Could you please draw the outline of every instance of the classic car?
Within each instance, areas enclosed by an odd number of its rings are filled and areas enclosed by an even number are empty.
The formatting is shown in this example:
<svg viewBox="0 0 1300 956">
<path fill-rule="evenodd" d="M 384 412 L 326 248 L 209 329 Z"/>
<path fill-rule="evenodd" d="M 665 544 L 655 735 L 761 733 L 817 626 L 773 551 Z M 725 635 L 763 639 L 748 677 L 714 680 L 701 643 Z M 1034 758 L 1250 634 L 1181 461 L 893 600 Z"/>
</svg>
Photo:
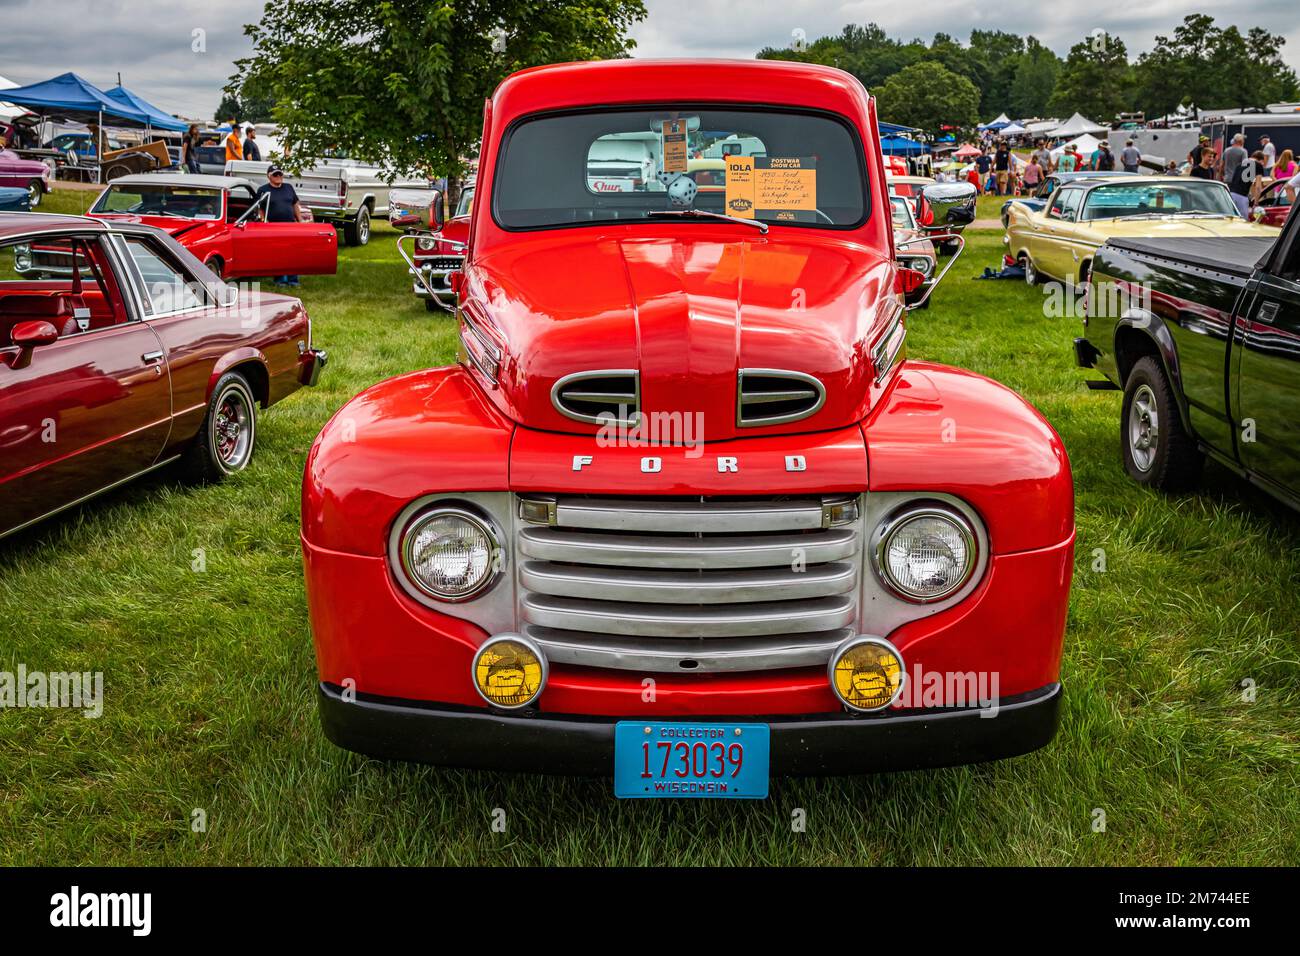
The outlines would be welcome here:
<svg viewBox="0 0 1300 956">
<path fill-rule="evenodd" d="M 88 131 L 70 131 L 56 135 L 46 144 L 45 148 L 56 150 L 64 155 L 71 154 L 82 160 L 92 160 L 96 158 L 96 145 L 94 139 Z M 106 144 L 109 151 L 118 150 L 124 148 L 126 144 L 114 137 L 106 136 Z"/>
<path fill-rule="evenodd" d="M 30 213 L 0 215 L 0 498 L 0 535 L 6 535 L 145 473 L 176 461 L 189 480 L 215 481 L 246 467 L 255 450 L 258 406 L 265 408 L 315 381 L 326 355 L 312 347 L 309 319 L 298 299 L 228 287 L 168 234 L 144 225 Z M 67 277 L 31 279 L 16 266 L 33 246 L 61 249 L 72 270 Z"/>
<path fill-rule="evenodd" d="M 1012 205 L 1019 205 L 1036 212 L 1045 209 L 1052 194 L 1063 184 L 1095 178 L 1099 179 L 1139 175 L 1125 171 L 1083 171 L 1081 172 L 1055 172 L 1048 175 L 1038 186 L 1031 195 L 1011 197 L 1004 202 L 1000 214 L 1002 225 L 1005 230 L 1009 223 L 1010 209 Z"/>
<path fill-rule="evenodd" d="M 1278 229 L 1245 221 L 1238 212 L 1224 183 L 1188 177 L 1132 176 L 1122 182 L 1091 178 L 1065 184 L 1053 194 L 1046 210 L 1035 212 L 1018 203 L 1009 209 L 1010 221 L 1003 239 L 1009 256 L 1023 266 L 1026 282 L 1032 285 L 1045 280 L 1058 280 L 1068 285 L 1085 284 L 1095 251 L 1108 239 L 1124 237 L 1150 238 L 1258 236 L 1275 239 Z"/>
<path fill-rule="evenodd" d="M 1251 211 L 1251 220 L 1279 228 L 1285 224 L 1293 206 L 1287 187 L 1287 180 L 1279 180 L 1265 186 L 1258 197 Z"/>
<path fill-rule="evenodd" d="M 1205 457 L 1212 458 L 1293 507 L 1300 508 L 1300 272 L 1300 218 L 1291 216 L 1284 231 L 1273 236 L 1218 238 L 1210 237 L 1116 238 L 1103 245 L 1094 257 L 1083 336 L 1074 341 L 1077 364 L 1102 371 L 1106 381 L 1098 384 L 1124 390 L 1120 421 L 1121 456 L 1126 472 L 1141 484 L 1167 491 L 1186 490 L 1197 483 Z"/>
<path fill-rule="evenodd" d="M 855 76 L 829 67 L 778 61 L 624 60 L 534 67 L 503 80 L 486 105 L 476 201 L 463 266 L 452 274 L 461 346 L 459 364 L 411 372 L 367 389 L 339 410 L 313 443 L 303 476 L 302 543 L 323 730 L 336 745 L 377 756 L 530 772 L 612 774 L 618 797 L 763 797 L 771 774 L 866 772 L 1003 758 L 1043 746 L 1054 736 L 1061 699 L 1060 662 L 1074 546 L 1072 481 L 1065 449 L 1048 422 L 1012 390 L 972 372 L 905 358 L 907 293 L 923 278 L 897 264 L 874 101 Z M 761 155 L 729 157 L 724 194 L 697 190 L 676 141 L 654 178 L 667 188 L 600 193 L 585 176 L 591 144 L 611 132 L 664 129 L 674 122 L 761 141 Z"/>
<path fill-rule="evenodd" d="M 253 183 L 238 178 L 190 174 L 154 173 L 115 178 L 93 203 L 87 215 L 104 221 L 143 223 L 166 231 L 213 272 L 226 279 L 288 275 L 328 275 L 337 272 L 337 235 L 331 226 L 310 222 L 264 222 L 265 201 L 259 201 Z M 37 259 L 37 268 L 49 265 Z"/>
<path fill-rule="evenodd" d="M 905 197 L 891 196 L 890 200 L 894 238 L 898 261 L 901 266 L 915 270 L 925 277 L 924 283 L 914 291 L 907 294 L 906 299 L 910 304 L 919 302 L 919 308 L 928 308 L 930 301 L 929 291 L 936 278 L 937 257 L 933 243 L 928 240 L 920 229 L 913 214 L 911 205 Z"/>
<path fill-rule="evenodd" d="M 14 151 L 7 149 L 0 149 L 0 187 L 16 187 L 26 189 L 31 209 L 38 207 L 45 193 L 52 189 L 50 167 L 41 161 L 20 158 Z"/>
<path fill-rule="evenodd" d="M 890 196 L 905 197 L 912 206 L 914 215 L 925 233 L 931 235 L 960 235 L 975 217 L 978 190 L 969 182 L 940 183 L 929 177 L 885 175 Z M 959 244 L 945 239 L 941 244 L 945 252 L 951 251 Z M 919 201 L 924 196 L 930 209 L 925 209 Z"/>
<path fill-rule="evenodd" d="M 418 188 L 427 185 L 427 181 L 417 176 L 406 176 L 394 181 L 378 168 L 343 159 L 325 159 L 298 173 L 286 170 L 285 182 L 295 189 L 303 205 L 310 209 L 316 220 L 333 224 L 342 234 L 347 245 L 362 246 L 369 242 L 372 217 L 388 218 L 391 188 Z M 237 160 L 225 163 L 225 175 L 251 177 L 262 183 L 270 162 Z"/>
<path fill-rule="evenodd" d="M 450 285 L 450 274 L 459 270 L 463 262 L 465 245 L 468 239 L 475 184 L 471 182 L 462 187 L 454 216 L 442 223 L 434 222 L 434 231 L 398 239 L 398 248 L 408 263 L 408 274 L 413 276 L 413 294 L 424 300 L 426 311 L 453 310 L 455 297 Z M 402 245 L 404 240 L 413 242 L 413 250 L 408 257 Z"/>
<path fill-rule="evenodd" d="M 30 211 L 31 207 L 29 193 L 27 189 L 19 187 L 0 187 L 0 211 L 9 212 L 17 212 Z"/>
</svg>

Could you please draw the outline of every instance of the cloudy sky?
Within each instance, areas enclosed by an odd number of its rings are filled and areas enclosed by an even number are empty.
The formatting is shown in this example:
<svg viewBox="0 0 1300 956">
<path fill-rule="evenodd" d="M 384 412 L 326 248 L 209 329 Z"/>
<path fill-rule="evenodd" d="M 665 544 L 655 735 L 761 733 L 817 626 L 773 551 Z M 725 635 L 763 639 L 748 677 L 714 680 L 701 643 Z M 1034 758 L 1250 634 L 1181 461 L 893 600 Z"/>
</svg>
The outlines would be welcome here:
<svg viewBox="0 0 1300 956">
<path fill-rule="evenodd" d="M 1196 12 L 1212 14 L 1220 25 L 1263 26 L 1288 38 L 1284 54 L 1289 64 L 1300 70 L 1300 19 L 1295 16 L 1295 0 L 1145 0 L 1091 0 L 1081 3 L 967 5 L 932 3 L 899 10 L 907 5 L 877 0 L 645 0 L 651 15 L 634 29 L 638 56 L 700 57 L 709 56 L 752 57 L 762 46 L 786 46 L 793 29 L 803 29 L 809 38 L 839 31 L 845 23 L 877 22 L 894 38 L 930 40 L 937 28 L 964 40 L 972 29 L 1004 29 L 1033 34 L 1063 56 L 1075 42 L 1099 28 L 1123 38 L 1132 56 L 1148 48 L 1157 33 L 1170 33 L 1186 14 Z M 261 17 L 262 0 L 0 0 L 0 75 L 20 84 L 36 82 L 70 69 L 103 88 L 116 84 L 119 72 L 124 84 L 169 112 L 206 118 L 214 112 L 234 59 L 249 52 L 242 26 Z"/>
</svg>

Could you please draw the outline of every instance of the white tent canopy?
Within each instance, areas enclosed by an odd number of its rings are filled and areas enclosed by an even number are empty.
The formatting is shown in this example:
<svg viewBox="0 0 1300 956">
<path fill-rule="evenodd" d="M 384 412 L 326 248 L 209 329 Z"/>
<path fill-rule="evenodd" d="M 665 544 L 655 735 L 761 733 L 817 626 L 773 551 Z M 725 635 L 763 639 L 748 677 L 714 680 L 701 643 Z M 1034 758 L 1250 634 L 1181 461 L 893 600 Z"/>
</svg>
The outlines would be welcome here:
<svg viewBox="0 0 1300 956">
<path fill-rule="evenodd" d="M 1024 124 L 1026 131 L 1032 134 L 1039 135 L 1048 134 L 1052 130 L 1061 125 L 1059 120 L 1055 119 L 1048 119 Z"/>
<path fill-rule="evenodd" d="M 1020 135 L 1028 132 L 1027 128 L 1022 126 L 1018 123 L 1014 122 L 998 131 L 1003 135 Z"/>
<path fill-rule="evenodd" d="M 1085 158 L 1089 157 L 1097 148 L 1100 142 L 1098 138 L 1086 133 L 1050 151 L 1054 159 L 1058 159 L 1069 145 L 1074 145 L 1076 153 Z"/>
<path fill-rule="evenodd" d="M 1078 136 L 1082 134 L 1105 134 L 1109 128 L 1095 123 L 1076 112 L 1072 117 L 1063 124 L 1049 131 L 1047 135 L 1056 138 L 1069 138 Z"/>
<path fill-rule="evenodd" d="M 0 120 L 6 121 L 10 121 L 16 117 L 26 114 L 28 110 L 22 107 L 11 105 L 0 100 Z M 16 87 L 18 84 L 0 75 L 0 90 Z"/>
</svg>

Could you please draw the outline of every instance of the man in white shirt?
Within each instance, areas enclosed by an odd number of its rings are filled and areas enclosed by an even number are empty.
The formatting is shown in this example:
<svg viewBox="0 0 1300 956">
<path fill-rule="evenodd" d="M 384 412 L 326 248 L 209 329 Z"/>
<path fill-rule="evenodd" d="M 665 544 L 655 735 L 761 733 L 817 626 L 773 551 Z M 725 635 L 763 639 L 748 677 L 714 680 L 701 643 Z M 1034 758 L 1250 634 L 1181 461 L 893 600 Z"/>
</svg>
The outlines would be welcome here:
<svg viewBox="0 0 1300 956">
<path fill-rule="evenodd" d="M 1271 141 L 1269 136 L 1263 135 L 1261 138 L 1261 151 L 1266 155 L 1265 170 L 1265 174 L 1271 176 L 1272 171 L 1276 163 L 1276 147 Z"/>
</svg>

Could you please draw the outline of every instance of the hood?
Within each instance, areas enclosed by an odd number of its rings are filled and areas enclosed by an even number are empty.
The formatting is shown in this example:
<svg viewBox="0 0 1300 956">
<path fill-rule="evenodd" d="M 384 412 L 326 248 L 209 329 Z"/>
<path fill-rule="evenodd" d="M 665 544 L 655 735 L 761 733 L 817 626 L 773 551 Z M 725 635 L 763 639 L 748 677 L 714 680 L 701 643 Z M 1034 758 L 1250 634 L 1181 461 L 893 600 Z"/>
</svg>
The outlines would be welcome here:
<svg viewBox="0 0 1300 956">
<path fill-rule="evenodd" d="M 692 225 L 660 238 L 590 230 L 559 230 L 520 239 L 477 261 L 470 273 L 470 315 L 486 321 L 505 347 L 497 399 L 504 412 L 526 427 L 591 434 L 601 426 L 567 418 L 552 405 L 552 389 L 565 375 L 596 370 L 637 370 L 644 423 L 661 437 L 670 426 L 707 441 L 844 427 L 860 420 L 869 404 L 871 369 L 867 346 L 886 319 L 896 314 L 893 267 L 886 254 L 828 233 L 776 240 L 732 226 Z M 810 415 L 783 424 L 739 425 L 737 421 L 739 369 L 781 370 L 814 377 L 825 391 L 824 404 Z"/>
<path fill-rule="evenodd" d="M 179 236 L 201 226 L 209 225 L 220 220 L 202 220 L 184 219 L 173 216 L 144 216 L 121 213 L 91 213 L 89 217 L 109 222 L 119 222 L 146 225 L 157 228 L 175 237 Z"/>
<path fill-rule="evenodd" d="M 1104 243 L 1106 238 L 1219 237 L 1255 237 L 1276 238 L 1279 231 L 1275 228 L 1245 221 L 1238 217 L 1225 217 L 1219 218 L 1175 218 L 1103 222 L 1089 225 L 1089 231 L 1096 233 Z"/>
</svg>

